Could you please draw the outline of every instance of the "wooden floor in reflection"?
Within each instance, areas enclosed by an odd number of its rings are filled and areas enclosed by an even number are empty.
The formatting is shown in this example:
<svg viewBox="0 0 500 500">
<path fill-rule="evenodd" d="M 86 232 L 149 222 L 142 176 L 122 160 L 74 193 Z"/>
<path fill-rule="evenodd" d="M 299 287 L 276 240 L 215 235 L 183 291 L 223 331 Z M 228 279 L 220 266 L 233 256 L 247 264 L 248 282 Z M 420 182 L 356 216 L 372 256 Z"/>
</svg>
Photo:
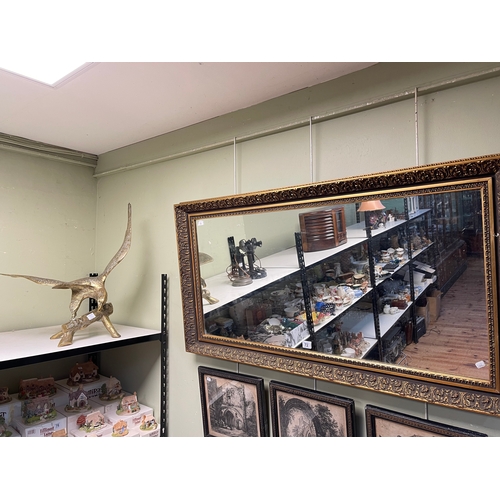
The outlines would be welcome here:
<svg viewBox="0 0 500 500">
<path fill-rule="evenodd" d="M 488 336 L 486 318 L 486 299 L 485 292 L 483 258 L 474 256 L 468 258 L 468 265 L 466 270 L 442 298 L 440 315 L 438 319 L 427 326 L 426 333 L 419 339 L 418 343 L 412 343 L 405 348 L 403 356 L 397 362 L 403 366 L 477 379 L 488 380 L 489 362 Z M 486 366 L 482 368 L 477 368 L 476 363 L 483 360 Z"/>
</svg>

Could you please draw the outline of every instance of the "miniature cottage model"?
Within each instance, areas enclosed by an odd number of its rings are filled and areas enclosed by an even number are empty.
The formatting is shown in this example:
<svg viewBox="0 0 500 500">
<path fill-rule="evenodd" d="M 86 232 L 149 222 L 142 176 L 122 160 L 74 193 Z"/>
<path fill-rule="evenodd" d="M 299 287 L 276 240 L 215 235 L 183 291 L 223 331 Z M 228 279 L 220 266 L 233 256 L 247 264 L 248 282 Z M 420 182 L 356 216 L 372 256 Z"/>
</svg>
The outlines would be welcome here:
<svg viewBox="0 0 500 500">
<path fill-rule="evenodd" d="M 93 432 L 105 427 L 106 423 L 103 415 L 100 411 L 96 411 L 87 415 L 84 420 L 80 426 L 80 430 L 83 430 L 87 432 Z M 77 422 L 80 423 L 79 419 Z"/>
<path fill-rule="evenodd" d="M 101 386 L 101 392 L 99 398 L 102 400 L 112 400 L 120 398 L 123 396 L 123 392 L 121 384 L 119 380 L 112 376 L 111 375 L 107 381 Z"/>
<path fill-rule="evenodd" d="M 99 379 L 98 371 L 98 367 L 92 361 L 88 361 L 84 363 L 76 363 L 73 367 L 70 372 L 68 381 L 68 385 L 74 386 L 91 382 L 95 381 Z"/>
<path fill-rule="evenodd" d="M 11 401 L 11 397 L 9 395 L 8 387 L 0 387 L 0 404 L 2 404 L 7 403 Z"/>
<path fill-rule="evenodd" d="M 55 408 L 55 404 L 52 398 L 45 396 L 24 400 L 21 410 L 21 415 L 25 424 L 32 424 L 46 421 L 54 418 L 57 414 Z"/>
<path fill-rule="evenodd" d="M 134 394 L 129 396 L 124 396 L 121 400 L 116 413 L 120 415 L 123 414 L 130 414 L 135 413 L 140 410 L 140 407 L 135 391 Z"/>
<path fill-rule="evenodd" d="M 120 420 L 113 425 L 113 429 L 112 436 L 115 437 L 121 437 L 127 435 L 129 431 L 128 432 L 128 427 L 127 423 L 124 420 Z"/>
<path fill-rule="evenodd" d="M 67 406 L 66 404 L 65 411 L 77 411 L 79 412 L 84 411 L 90 408 L 89 400 L 87 392 L 83 389 L 83 385 L 80 384 L 77 390 L 70 392 L 69 397 L 69 402 Z"/>
<path fill-rule="evenodd" d="M 156 429 L 158 425 L 154 416 L 150 413 L 151 414 L 144 414 L 141 419 L 140 428 L 143 431 L 147 431 L 154 430 Z"/>
<path fill-rule="evenodd" d="M 55 395 L 57 390 L 55 386 L 54 377 L 47 377 L 39 379 L 37 378 L 25 379 L 21 380 L 19 386 L 18 399 L 22 400 L 27 399 L 31 399 L 39 397 L 50 396 Z"/>
</svg>

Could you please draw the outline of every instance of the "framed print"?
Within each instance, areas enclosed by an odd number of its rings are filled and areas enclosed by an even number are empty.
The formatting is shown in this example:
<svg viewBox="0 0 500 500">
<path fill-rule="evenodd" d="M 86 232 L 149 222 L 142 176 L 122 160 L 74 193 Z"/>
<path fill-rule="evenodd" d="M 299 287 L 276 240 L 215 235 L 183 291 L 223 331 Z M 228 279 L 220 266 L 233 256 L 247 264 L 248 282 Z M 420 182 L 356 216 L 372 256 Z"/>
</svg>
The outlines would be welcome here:
<svg viewBox="0 0 500 500">
<path fill-rule="evenodd" d="M 365 408 L 367 437 L 488 437 L 485 434 L 431 421 L 399 413 L 374 406 L 368 405 Z"/>
<path fill-rule="evenodd" d="M 274 437 L 350 437 L 354 436 L 354 400 L 293 386 L 275 381 L 271 381 L 269 385 L 273 434 Z"/>
<path fill-rule="evenodd" d="M 199 377 L 204 435 L 206 437 L 266 437 L 268 428 L 264 384 L 263 379 L 200 366 L 198 369 Z"/>
</svg>

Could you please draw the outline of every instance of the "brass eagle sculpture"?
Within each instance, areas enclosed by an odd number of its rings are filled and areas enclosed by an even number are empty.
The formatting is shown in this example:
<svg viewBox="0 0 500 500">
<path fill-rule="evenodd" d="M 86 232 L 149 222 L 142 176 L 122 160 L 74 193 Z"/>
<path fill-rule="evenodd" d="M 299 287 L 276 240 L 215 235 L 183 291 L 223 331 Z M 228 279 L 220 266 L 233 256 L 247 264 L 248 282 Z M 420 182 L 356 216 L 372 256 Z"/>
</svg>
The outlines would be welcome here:
<svg viewBox="0 0 500 500">
<path fill-rule="evenodd" d="M 71 315 L 71 320 L 63 325 L 58 333 L 54 334 L 51 339 L 61 338 L 58 347 L 72 345 L 74 333 L 88 326 L 96 321 L 101 321 L 113 338 L 119 338 L 120 334 L 116 330 L 108 317 L 113 311 L 113 305 L 107 302 L 108 295 L 105 286 L 106 279 L 110 273 L 126 256 L 131 246 L 131 221 L 132 213 L 131 204 L 128 203 L 128 221 L 124 239 L 120 248 L 108 264 L 102 273 L 68 282 L 53 279 L 17 274 L 0 274 L 16 278 L 21 277 L 42 285 L 50 286 L 54 289 L 71 289 L 71 298 L 69 307 Z M 86 299 L 94 299 L 97 304 L 96 308 L 78 318 L 76 316 L 81 304 Z"/>
</svg>

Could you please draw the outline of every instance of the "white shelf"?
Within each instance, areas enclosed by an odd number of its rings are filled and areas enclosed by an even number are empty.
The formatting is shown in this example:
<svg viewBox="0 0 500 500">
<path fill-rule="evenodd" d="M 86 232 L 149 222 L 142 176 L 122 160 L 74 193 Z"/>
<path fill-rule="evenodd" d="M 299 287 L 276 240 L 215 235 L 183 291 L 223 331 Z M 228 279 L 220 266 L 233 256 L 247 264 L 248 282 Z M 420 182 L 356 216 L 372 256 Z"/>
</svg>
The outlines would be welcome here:
<svg viewBox="0 0 500 500">
<path fill-rule="evenodd" d="M 342 329 L 354 333 L 362 332 L 365 339 L 376 339 L 374 319 L 372 312 L 366 311 L 352 311 L 344 316 L 341 321 L 342 323 Z M 408 309 L 411 303 L 408 303 L 408 306 L 404 309 L 399 310 L 394 314 L 379 314 L 380 337 L 382 338 L 396 323 Z"/>
<path fill-rule="evenodd" d="M 114 325 L 121 337 L 113 339 L 102 323 L 95 322 L 84 329 L 76 332 L 73 339 L 73 344 L 69 346 L 58 347 L 59 339 L 50 339 L 50 337 L 60 331 L 60 326 L 53 326 L 31 329 L 0 332 L 0 368 L 17 362 L 20 366 L 29 362 L 36 362 L 64 357 L 106 348 L 113 347 L 118 347 L 136 342 L 151 340 L 159 335 L 159 331 L 116 324 Z"/>
<path fill-rule="evenodd" d="M 315 264 L 333 256 L 341 253 L 348 249 L 367 241 L 367 238 L 351 237 L 349 236 L 350 228 L 349 226 L 347 229 L 348 240 L 345 243 L 331 249 L 313 252 L 304 252 L 304 259 L 306 267 L 311 266 Z"/>
<path fill-rule="evenodd" d="M 386 222 L 385 226 L 376 229 L 372 229 L 371 232 L 372 237 L 374 237 L 404 224 L 409 221 L 416 219 L 429 212 L 430 212 L 430 209 L 420 209 L 409 215 L 408 221 L 404 219 L 399 219 L 394 221 L 390 221 Z M 348 238 L 361 238 L 366 237 L 366 223 L 363 221 L 347 228 L 347 232 Z"/>
<path fill-rule="evenodd" d="M 265 267 L 262 260 L 262 267 L 266 268 L 267 277 L 254 280 L 251 284 L 243 286 L 233 286 L 226 273 L 221 274 L 205 279 L 207 289 L 210 293 L 212 297 L 218 299 L 218 302 L 214 304 L 204 304 L 203 308 L 204 314 L 208 313 L 234 301 L 239 299 L 244 296 L 251 294 L 281 279 L 286 277 L 299 270 L 298 268 L 286 268 L 288 267 L 275 268 Z M 298 281 L 301 281 L 299 276 Z"/>
<path fill-rule="evenodd" d="M 243 286 L 233 286 L 226 273 L 222 273 L 205 279 L 207 289 L 212 297 L 218 299 L 218 302 L 214 304 L 203 304 L 204 315 L 234 301 L 242 297 L 252 293 L 292 274 L 300 271 L 296 248 L 292 247 L 275 254 L 260 259 L 259 267 L 265 268 L 267 275 L 265 278 L 255 279 L 251 284 Z M 331 249 L 320 251 L 304 253 L 304 257 L 305 265 L 308 267 L 366 241 L 366 238 L 351 238 L 346 243 Z M 300 281 L 300 275 L 297 280 Z"/>
<path fill-rule="evenodd" d="M 372 288 L 368 288 L 366 293 L 360 297 L 356 298 L 350 303 L 336 309 L 336 313 L 327 317 L 322 321 L 316 325 L 314 325 L 314 331 L 318 331 L 323 328 L 328 324 L 336 319 L 349 310 L 353 305 L 361 300 L 372 291 Z"/>
<path fill-rule="evenodd" d="M 366 238 L 366 222 L 362 221 L 347 228 L 348 232 L 347 233 L 349 238 Z M 391 222 L 386 222 L 385 227 L 381 227 L 376 229 L 372 229 L 371 232 L 372 237 L 374 237 L 406 223 L 406 220 L 396 220 Z"/>
</svg>

